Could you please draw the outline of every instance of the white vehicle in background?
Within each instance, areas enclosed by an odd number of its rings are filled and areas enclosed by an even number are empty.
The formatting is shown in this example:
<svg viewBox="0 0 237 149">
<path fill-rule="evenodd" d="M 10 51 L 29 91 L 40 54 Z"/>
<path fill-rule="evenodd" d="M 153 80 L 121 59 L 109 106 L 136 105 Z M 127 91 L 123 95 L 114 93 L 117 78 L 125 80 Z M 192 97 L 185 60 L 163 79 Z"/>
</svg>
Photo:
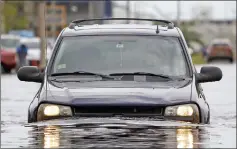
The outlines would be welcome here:
<svg viewBox="0 0 237 149">
<path fill-rule="evenodd" d="M 41 41 L 39 37 L 35 37 L 33 38 L 21 38 L 20 42 L 21 44 L 25 44 L 28 48 L 28 52 L 27 56 L 26 60 L 27 58 L 28 65 L 33 66 L 39 66 L 40 62 L 41 51 L 40 50 L 40 43 Z M 52 48 L 51 47 L 47 45 L 47 59 L 46 59 L 47 61 L 50 57 L 52 52 Z"/>
<path fill-rule="evenodd" d="M 16 48 L 18 45 L 20 41 L 20 37 L 16 35 L 4 34 L 2 34 L 1 37 L 1 48 L 2 48 L 8 51 L 15 52 L 16 52 Z"/>
</svg>

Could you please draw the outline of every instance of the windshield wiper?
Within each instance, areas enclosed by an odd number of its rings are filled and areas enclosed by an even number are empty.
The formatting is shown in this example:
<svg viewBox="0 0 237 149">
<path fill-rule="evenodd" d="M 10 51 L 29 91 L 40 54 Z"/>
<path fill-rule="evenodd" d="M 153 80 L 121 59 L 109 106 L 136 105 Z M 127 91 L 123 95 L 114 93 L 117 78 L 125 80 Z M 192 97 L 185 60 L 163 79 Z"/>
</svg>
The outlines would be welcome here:
<svg viewBox="0 0 237 149">
<path fill-rule="evenodd" d="M 97 76 L 108 79 L 114 79 L 112 80 L 116 79 L 112 77 L 107 75 L 96 73 L 89 72 L 83 71 L 76 71 L 74 72 L 70 72 L 58 73 L 54 73 L 50 75 L 53 76 L 57 76 L 72 75 L 92 75 Z"/>
<path fill-rule="evenodd" d="M 145 72 L 134 72 L 132 73 L 114 73 L 110 74 L 110 76 L 114 76 L 127 75 L 142 75 L 151 76 L 155 76 L 167 79 L 174 80 L 172 79 L 175 79 L 170 76 L 162 74 L 157 74 Z"/>
</svg>

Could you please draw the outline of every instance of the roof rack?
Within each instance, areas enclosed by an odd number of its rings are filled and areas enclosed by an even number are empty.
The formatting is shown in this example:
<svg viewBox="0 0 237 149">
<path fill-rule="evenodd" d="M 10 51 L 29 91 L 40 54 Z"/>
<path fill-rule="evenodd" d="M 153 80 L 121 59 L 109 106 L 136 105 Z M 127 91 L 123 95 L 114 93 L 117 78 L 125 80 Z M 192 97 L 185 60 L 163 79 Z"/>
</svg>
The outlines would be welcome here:
<svg viewBox="0 0 237 149">
<path fill-rule="evenodd" d="M 173 29 L 174 27 L 174 23 L 170 21 L 164 20 L 150 19 L 134 18 L 96 18 L 94 19 L 89 19 L 75 20 L 70 23 L 68 27 L 71 29 L 74 29 L 74 27 L 79 25 L 80 23 L 85 22 L 92 21 L 96 21 L 111 20 L 130 20 L 145 21 L 160 22 L 167 24 L 168 28 L 169 29 Z M 158 29 L 158 27 L 156 28 Z M 158 32 L 160 31 L 156 31 Z"/>
</svg>

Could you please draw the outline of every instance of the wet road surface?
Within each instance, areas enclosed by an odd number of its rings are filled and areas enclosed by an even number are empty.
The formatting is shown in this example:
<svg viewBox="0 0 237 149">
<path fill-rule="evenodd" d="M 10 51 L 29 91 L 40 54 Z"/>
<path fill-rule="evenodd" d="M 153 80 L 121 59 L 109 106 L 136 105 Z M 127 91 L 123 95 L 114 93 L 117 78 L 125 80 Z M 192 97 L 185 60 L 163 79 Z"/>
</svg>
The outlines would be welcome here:
<svg viewBox="0 0 237 149">
<path fill-rule="evenodd" d="M 174 148 L 207 148 L 211 147 L 222 148 L 236 148 L 236 64 L 211 64 L 221 68 L 223 72 L 223 78 L 220 82 L 210 83 L 206 83 L 202 85 L 208 102 L 210 104 L 211 112 L 211 123 L 208 125 L 188 125 L 184 123 L 162 121 L 158 121 L 150 119 L 134 119 L 104 118 L 84 119 L 79 122 L 77 120 L 57 121 L 50 121 L 47 123 L 40 123 L 35 127 L 27 127 L 27 111 L 28 107 L 39 87 L 39 84 L 35 83 L 20 82 L 17 78 L 15 74 L 1 76 L 1 148 L 9 147 L 13 148 L 18 147 L 43 147 L 48 148 L 52 147 L 83 148 L 90 148 L 94 147 L 99 148 L 148 148 L 156 147 L 161 148 L 165 147 Z M 201 65 L 196 68 L 200 70 Z M 78 125 L 68 125 L 76 123 Z"/>
</svg>

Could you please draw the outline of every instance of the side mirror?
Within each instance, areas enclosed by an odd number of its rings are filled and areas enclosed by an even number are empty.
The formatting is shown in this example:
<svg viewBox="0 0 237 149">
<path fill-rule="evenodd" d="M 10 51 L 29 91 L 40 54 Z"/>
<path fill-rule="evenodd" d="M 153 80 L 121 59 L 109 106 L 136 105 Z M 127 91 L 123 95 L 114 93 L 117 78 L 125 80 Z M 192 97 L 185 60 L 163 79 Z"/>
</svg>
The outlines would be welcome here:
<svg viewBox="0 0 237 149">
<path fill-rule="evenodd" d="M 17 75 L 18 79 L 21 81 L 33 82 L 42 83 L 44 79 L 44 73 L 40 71 L 41 70 L 34 66 L 25 66 L 23 67 L 22 67 L 18 70 Z"/>
<path fill-rule="evenodd" d="M 212 82 L 219 81 L 221 80 L 223 75 L 222 76 L 222 72 L 220 68 L 212 66 L 204 66 L 203 68 L 202 66 L 200 73 L 199 72 L 196 76 L 197 78 L 196 82 L 197 80 L 197 83 L 201 83 Z"/>
</svg>

